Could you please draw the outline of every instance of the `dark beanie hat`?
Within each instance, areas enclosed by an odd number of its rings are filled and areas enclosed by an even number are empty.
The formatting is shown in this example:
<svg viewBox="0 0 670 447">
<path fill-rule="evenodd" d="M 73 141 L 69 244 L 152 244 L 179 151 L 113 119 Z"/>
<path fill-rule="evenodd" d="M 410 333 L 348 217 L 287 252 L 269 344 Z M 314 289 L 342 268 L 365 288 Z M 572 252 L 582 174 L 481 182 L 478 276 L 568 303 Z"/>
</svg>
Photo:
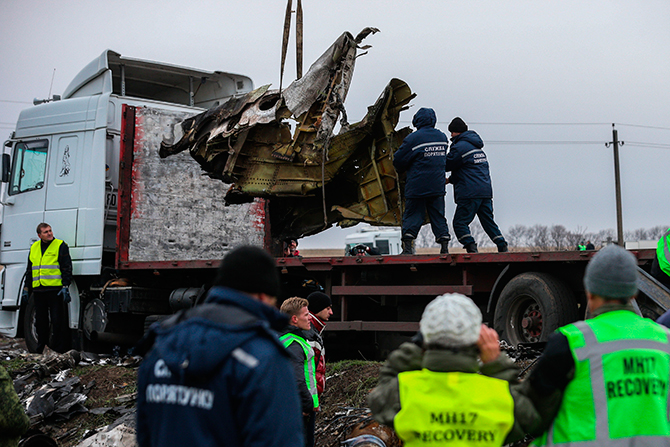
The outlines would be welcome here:
<svg viewBox="0 0 670 447">
<path fill-rule="evenodd" d="M 451 122 L 448 127 L 448 131 L 455 133 L 462 133 L 468 130 L 468 127 L 466 123 L 459 117 L 455 117 Z"/>
<path fill-rule="evenodd" d="M 309 301 L 308 309 L 311 313 L 315 314 L 332 305 L 330 297 L 326 293 L 318 292 L 313 292 L 307 297 L 308 303 Z"/>
<path fill-rule="evenodd" d="M 597 252 L 589 262 L 586 268 L 584 278 L 584 285 L 586 290 L 591 293 L 605 298 L 623 300 L 630 298 L 636 295 L 638 290 L 637 283 L 637 262 L 635 257 L 629 252 L 617 245 L 610 245 Z"/>
<path fill-rule="evenodd" d="M 280 290 L 280 279 L 275 260 L 263 249 L 253 246 L 243 246 L 235 249 L 225 255 L 218 270 L 215 285 L 223 286 L 247 293 L 264 293 L 273 297 L 279 296 Z"/>
</svg>

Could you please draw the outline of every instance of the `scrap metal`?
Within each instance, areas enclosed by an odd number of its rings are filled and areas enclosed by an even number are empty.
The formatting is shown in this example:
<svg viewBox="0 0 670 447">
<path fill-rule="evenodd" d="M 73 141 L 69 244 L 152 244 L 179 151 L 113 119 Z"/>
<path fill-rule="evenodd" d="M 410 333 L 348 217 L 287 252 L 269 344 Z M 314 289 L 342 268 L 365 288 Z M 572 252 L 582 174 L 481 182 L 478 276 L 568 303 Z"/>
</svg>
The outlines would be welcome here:
<svg viewBox="0 0 670 447">
<path fill-rule="evenodd" d="M 399 179 L 392 165 L 392 156 L 410 129 L 396 130 L 400 113 L 415 96 L 406 83 L 398 79 L 392 79 L 361 122 L 348 124 L 344 105 L 359 52 L 370 47 L 360 45 L 364 38 L 379 31 L 374 28 L 365 28 L 355 37 L 347 32 L 343 33 L 310 68 L 303 77 L 294 81 L 282 91 L 269 89 L 267 85 L 183 121 L 174 127 L 174 145 L 167 141 L 161 142 L 160 154 L 163 158 L 187 150 L 209 176 L 231 185 L 226 195 L 227 202 L 233 204 L 248 203 L 256 197 L 270 198 L 270 226 L 273 239 L 297 238 L 317 233 L 336 223 L 341 226 L 350 226 L 362 221 L 374 225 L 400 225 L 403 205 L 399 190 Z M 340 133 L 334 134 L 338 119 L 340 123 Z"/>
</svg>

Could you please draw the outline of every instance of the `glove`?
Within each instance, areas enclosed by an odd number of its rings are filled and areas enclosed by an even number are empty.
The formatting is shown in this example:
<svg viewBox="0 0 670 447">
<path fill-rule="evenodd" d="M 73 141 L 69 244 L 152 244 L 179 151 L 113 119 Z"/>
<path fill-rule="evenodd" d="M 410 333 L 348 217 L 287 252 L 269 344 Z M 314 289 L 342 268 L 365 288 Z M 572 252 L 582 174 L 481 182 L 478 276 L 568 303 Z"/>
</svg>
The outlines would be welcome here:
<svg viewBox="0 0 670 447">
<path fill-rule="evenodd" d="M 67 304 L 71 302 L 71 296 L 68 288 L 67 287 L 63 287 L 58 293 L 58 295 L 63 297 L 63 300 L 65 304 Z"/>
<path fill-rule="evenodd" d="M 28 290 L 24 289 L 23 288 L 21 296 L 22 302 L 27 302 L 28 298 L 29 298 L 29 294 Z"/>
<path fill-rule="evenodd" d="M 423 348 L 423 336 L 421 332 L 419 330 L 411 339 L 410 341 L 415 344 L 421 348 Z"/>
</svg>

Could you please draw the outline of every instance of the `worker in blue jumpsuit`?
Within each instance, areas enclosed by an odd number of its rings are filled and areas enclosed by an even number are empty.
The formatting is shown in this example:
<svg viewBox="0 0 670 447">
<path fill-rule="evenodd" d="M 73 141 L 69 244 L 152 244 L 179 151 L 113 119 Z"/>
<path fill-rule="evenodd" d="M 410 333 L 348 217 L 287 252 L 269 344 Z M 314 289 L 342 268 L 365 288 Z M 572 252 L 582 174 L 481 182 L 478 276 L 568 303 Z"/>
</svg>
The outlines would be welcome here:
<svg viewBox="0 0 670 447">
<path fill-rule="evenodd" d="M 445 168 L 448 139 L 444 133 L 435 127 L 437 120 L 434 110 L 429 108 L 420 108 L 414 116 L 412 123 L 417 130 L 406 137 L 398 150 L 394 154 L 393 165 L 398 173 L 406 173 L 406 182 L 404 191 L 405 205 L 402 223 L 402 242 L 403 250 L 401 254 L 414 254 L 414 242 L 424 222 L 427 211 L 432 231 L 441 248 L 440 253 L 448 253 L 448 246 L 451 239 L 445 215 L 445 206 L 446 180 Z"/>
</svg>

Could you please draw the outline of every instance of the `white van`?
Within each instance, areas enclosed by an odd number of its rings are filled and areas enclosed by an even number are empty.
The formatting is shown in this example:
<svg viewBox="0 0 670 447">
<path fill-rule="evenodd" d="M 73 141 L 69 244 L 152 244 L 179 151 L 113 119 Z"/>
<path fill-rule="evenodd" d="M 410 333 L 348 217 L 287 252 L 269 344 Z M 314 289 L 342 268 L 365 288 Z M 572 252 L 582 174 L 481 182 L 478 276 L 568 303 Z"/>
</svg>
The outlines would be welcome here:
<svg viewBox="0 0 670 447">
<path fill-rule="evenodd" d="M 363 229 L 356 233 L 345 236 L 345 255 L 350 256 L 355 254 L 355 249 L 352 253 L 352 248 L 361 245 L 372 248 L 376 248 L 381 255 L 398 255 L 401 251 L 401 230 L 398 228 L 387 228 L 369 227 Z"/>
</svg>

